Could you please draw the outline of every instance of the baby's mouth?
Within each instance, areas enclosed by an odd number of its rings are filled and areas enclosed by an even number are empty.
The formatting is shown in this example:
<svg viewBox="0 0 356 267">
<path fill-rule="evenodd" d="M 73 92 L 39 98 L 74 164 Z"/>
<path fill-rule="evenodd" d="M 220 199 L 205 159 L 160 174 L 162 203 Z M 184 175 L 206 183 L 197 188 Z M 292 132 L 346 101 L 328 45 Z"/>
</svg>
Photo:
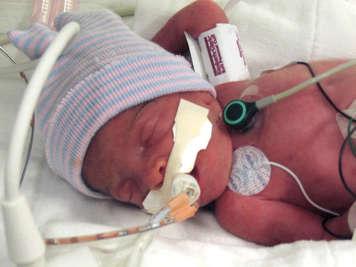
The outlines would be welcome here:
<svg viewBox="0 0 356 267">
<path fill-rule="evenodd" d="M 199 170 L 197 164 L 195 164 L 193 170 L 188 174 L 191 175 L 196 180 L 200 188 L 200 196 L 198 200 L 199 205 L 200 203 L 200 199 L 202 195 L 202 186 L 201 182 L 202 183 Z"/>
</svg>

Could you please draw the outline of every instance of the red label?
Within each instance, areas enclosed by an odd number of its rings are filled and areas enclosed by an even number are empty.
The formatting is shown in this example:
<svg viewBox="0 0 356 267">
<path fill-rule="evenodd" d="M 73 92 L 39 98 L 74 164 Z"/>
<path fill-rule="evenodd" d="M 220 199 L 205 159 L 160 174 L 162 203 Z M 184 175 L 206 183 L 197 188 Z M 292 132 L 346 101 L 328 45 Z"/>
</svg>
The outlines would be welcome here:
<svg viewBox="0 0 356 267">
<path fill-rule="evenodd" d="M 215 34 L 211 34 L 211 35 L 204 37 L 204 39 L 208 53 L 211 65 L 213 69 L 214 75 L 217 76 L 226 72 L 224 64 L 221 55 L 219 47 Z"/>
</svg>

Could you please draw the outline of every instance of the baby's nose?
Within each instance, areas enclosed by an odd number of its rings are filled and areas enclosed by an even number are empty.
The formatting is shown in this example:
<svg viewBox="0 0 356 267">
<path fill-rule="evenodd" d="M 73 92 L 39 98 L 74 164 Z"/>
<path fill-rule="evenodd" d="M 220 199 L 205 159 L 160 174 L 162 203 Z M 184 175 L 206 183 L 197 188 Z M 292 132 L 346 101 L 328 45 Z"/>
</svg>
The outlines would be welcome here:
<svg viewBox="0 0 356 267">
<path fill-rule="evenodd" d="M 167 163 L 167 159 L 165 158 L 160 157 L 155 160 L 154 161 L 148 169 L 148 173 L 146 173 L 147 181 L 146 179 L 147 184 L 151 191 L 152 190 L 156 190 L 160 188 L 163 184 Z"/>
</svg>

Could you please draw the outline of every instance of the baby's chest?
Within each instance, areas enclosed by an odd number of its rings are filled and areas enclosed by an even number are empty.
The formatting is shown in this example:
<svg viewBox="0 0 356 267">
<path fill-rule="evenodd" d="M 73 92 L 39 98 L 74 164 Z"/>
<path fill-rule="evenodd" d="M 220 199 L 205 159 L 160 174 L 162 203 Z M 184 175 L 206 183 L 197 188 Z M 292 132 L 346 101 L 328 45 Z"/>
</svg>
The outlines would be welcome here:
<svg viewBox="0 0 356 267">
<path fill-rule="evenodd" d="M 230 189 L 235 192 L 239 194 L 263 197 L 265 199 L 290 203 L 300 206 L 312 208 L 310 204 L 307 200 L 307 196 L 320 205 L 333 209 L 338 209 L 348 204 L 350 199 L 339 177 L 338 164 L 338 153 L 331 147 L 325 146 L 321 148 L 319 147 L 310 145 L 300 146 L 299 150 L 292 147 L 287 149 L 260 145 L 255 153 L 249 151 L 250 155 L 240 155 L 238 159 L 235 157 L 229 184 Z M 356 169 L 352 170 L 346 165 L 345 172 L 349 177 L 352 173 L 356 174 Z M 352 186 L 356 188 L 356 184 L 352 183 Z M 240 180 L 235 177 L 240 175 Z M 237 168 L 239 173 L 236 175 Z"/>
<path fill-rule="evenodd" d="M 348 202 L 350 198 L 341 181 L 339 173 L 339 165 L 340 149 L 344 140 L 336 120 L 336 112 L 319 94 L 320 92 L 310 90 L 294 98 L 275 104 L 260 112 L 255 125 L 251 130 L 243 134 L 235 132 L 231 135 L 234 149 L 249 145 L 256 147 L 264 153 L 269 162 L 277 163 L 271 166 L 270 178 L 267 185 L 259 194 L 267 198 L 271 198 L 303 205 L 308 205 L 295 178 L 296 177 L 307 193 L 316 201 L 329 205 L 339 206 L 341 202 Z M 356 160 L 347 148 L 343 160 L 344 172 L 347 177 L 354 177 L 356 173 Z M 356 183 L 351 180 L 350 184 L 356 191 Z M 284 169 L 275 165 L 280 164 Z M 342 110 L 347 106 L 342 105 Z"/>
</svg>

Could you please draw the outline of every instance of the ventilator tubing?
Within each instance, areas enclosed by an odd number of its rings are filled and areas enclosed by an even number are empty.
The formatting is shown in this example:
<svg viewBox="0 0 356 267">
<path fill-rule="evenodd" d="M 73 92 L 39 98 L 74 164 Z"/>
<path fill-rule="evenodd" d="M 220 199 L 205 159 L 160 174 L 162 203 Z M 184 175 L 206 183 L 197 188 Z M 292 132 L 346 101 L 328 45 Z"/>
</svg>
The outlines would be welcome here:
<svg viewBox="0 0 356 267">
<path fill-rule="evenodd" d="M 177 111 L 173 128 L 173 139 L 174 143 L 167 165 L 163 185 L 159 190 L 151 190 L 143 202 L 143 205 L 147 212 L 154 214 L 166 206 L 169 201 L 180 193 L 185 192 L 188 196 L 192 205 L 200 196 L 200 189 L 198 184 L 194 178 L 188 174 L 193 170 L 196 158 L 199 151 L 206 148 L 211 138 L 212 125 L 208 118 L 208 109 L 185 100 L 181 98 Z"/>
<path fill-rule="evenodd" d="M 44 260 L 43 256 L 45 252 L 45 244 L 36 226 L 27 202 L 24 196 L 20 192 L 18 196 L 15 200 L 9 201 L 1 201 L 4 217 L 5 235 L 6 233 L 9 255 L 10 259 L 18 265 L 29 266 L 32 264 L 37 267 L 44 266 Z"/>
</svg>

